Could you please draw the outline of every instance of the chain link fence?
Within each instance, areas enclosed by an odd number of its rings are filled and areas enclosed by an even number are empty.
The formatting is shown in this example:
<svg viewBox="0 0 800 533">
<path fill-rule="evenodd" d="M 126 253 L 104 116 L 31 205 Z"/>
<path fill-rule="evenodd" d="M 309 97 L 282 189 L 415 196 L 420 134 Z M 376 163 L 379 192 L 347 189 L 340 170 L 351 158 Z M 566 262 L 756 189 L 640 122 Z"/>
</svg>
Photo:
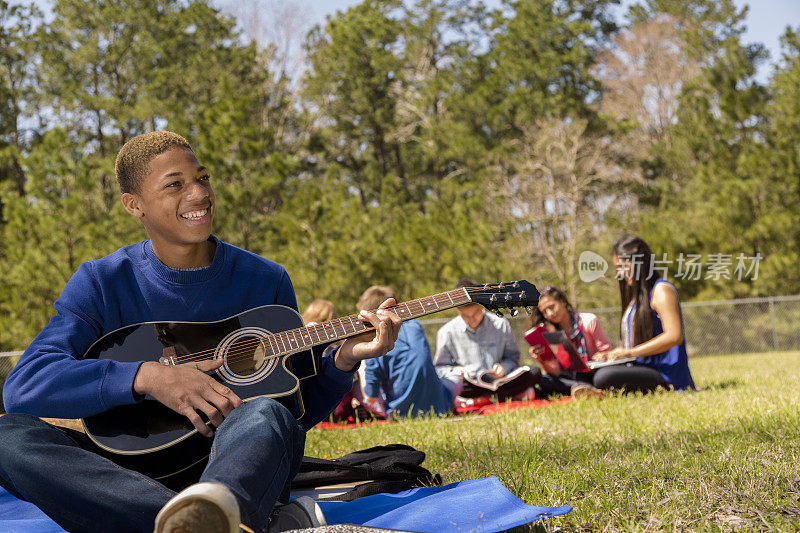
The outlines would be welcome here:
<svg viewBox="0 0 800 533">
<path fill-rule="evenodd" d="M 761 352 L 796 349 L 800 347 L 800 295 L 697 302 L 686 302 L 681 304 L 683 313 L 687 350 L 690 356 L 735 353 Z M 619 344 L 620 308 L 580 309 L 596 314 L 613 347 Z M 522 335 L 528 326 L 525 314 L 521 314 L 514 318 L 508 317 L 520 349 L 526 345 Z M 421 320 L 432 349 L 435 350 L 436 332 L 449 318 Z"/>
<path fill-rule="evenodd" d="M 687 349 L 690 356 L 760 352 L 800 349 L 800 295 L 682 303 Z M 595 314 L 613 345 L 619 344 L 619 330 L 620 312 L 619 308 L 582 309 Z M 521 313 L 516 317 L 508 317 L 518 344 L 522 350 L 524 363 L 529 363 L 523 333 L 528 327 L 525 313 Z M 21 352 L 0 352 L 0 391 L 8 373 L 18 360 Z M 420 319 L 432 349 L 436 348 L 436 331 L 451 318 Z"/>
<path fill-rule="evenodd" d="M 681 304 L 683 313 L 687 350 L 690 356 L 735 353 L 761 352 L 796 349 L 800 347 L 800 295 L 697 302 L 686 302 Z M 619 335 L 620 308 L 605 308 L 588 311 L 595 313 L 613 344 Z"/>
</svg>

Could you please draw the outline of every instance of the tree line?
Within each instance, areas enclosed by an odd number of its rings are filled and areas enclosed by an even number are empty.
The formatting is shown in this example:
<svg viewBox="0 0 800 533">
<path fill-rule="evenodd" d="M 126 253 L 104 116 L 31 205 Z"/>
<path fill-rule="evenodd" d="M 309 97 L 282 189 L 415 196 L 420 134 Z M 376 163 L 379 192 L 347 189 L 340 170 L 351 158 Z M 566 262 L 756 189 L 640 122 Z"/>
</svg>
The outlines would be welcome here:
<svg viewBox="0 0 800 533">
<path fill-rule="evenodd" d="M 0 350 L 24 348 L 53 313 L 52 303 L 77 265 L 145 237 L 142 228 L 122 210 L 113 169 L 117 149 L 134 134 L 165 128 L 186 136 L 211 174 L 218 201 L 215 235 L 287 266 L 302 307 L 316 297 L 331 299 L 342 313 L 351 313 L 359 294 L 370 284 L 388 284 L 405 300 L 447 290 L 462 275 L 488 281 L 522 279 L 563 286 L 580 306 L 616 305 L 612 266 L 604 278 L 589 284 L 580 280 L 578 258 L 587 249 L 607 258 L 611 242 L 624 233 L 640 233 L 669 265 L 671 278 L 690 253 L 704 263 L 725 258 L 731 263 L 728 275 L 674 279 L 685 299 L 795 293 L 800 276 L 798 214 L 800 207 L 800 33 L 788 27 L 782 37 L 783 54 L 765 84 L 754 76 L 767 57 L 763 45 L 743 42 L 745 12 L 728 0 L 641 0 L 619 17 L 615 0 L 503 0 L 497 9 L 472 0 L 368 0 L 328 18 L 302 38 L 303 69 L 292 70 L 280 42 L 268 39 L 207 0 L 54 0 L 51 10 L 0 0 Z M 736 279 L 736 256 L 759 257 L 758 274 Z"/>
</svg>

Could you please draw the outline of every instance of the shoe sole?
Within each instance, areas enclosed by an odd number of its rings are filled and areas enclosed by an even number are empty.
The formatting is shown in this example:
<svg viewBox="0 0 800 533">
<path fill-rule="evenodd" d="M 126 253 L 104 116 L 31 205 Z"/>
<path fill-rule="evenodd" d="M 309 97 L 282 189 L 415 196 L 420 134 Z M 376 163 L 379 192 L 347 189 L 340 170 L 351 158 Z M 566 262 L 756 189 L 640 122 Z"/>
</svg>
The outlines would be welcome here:
<svg viewBox="0 0 800 533">
<path fill-rule="evenodd" d="M 176 530 L 183 532 L 200 533 L 239 533 L 239 526 L 238 505 L 234 497 L 226 487 L 215 483 L 201 483 L 192 486 L 178 494 L 167 503 L 157 515 L 155 523 L 155 533 L 172 533 Z M 194 511 L 186 510 L 193 505 L 198 505 L 198 509 Z"/>
</svg>

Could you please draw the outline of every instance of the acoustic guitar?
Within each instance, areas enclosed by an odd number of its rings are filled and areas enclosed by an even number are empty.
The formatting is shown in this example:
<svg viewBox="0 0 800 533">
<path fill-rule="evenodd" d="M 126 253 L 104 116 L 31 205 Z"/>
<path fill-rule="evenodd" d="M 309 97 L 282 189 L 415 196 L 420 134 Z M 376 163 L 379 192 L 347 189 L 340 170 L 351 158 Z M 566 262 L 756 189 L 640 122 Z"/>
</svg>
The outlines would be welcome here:
<svg viewBox="0 0 800 533">
<path fill-rule="evenodd" d="M 228 387 L 244 401 L 262 396 L 272 397 L 281 402 L 299 419 L 304 413 L 300 382 L 315 375 L 320 367 L 322 353 L 329 344 L 375 329 L 352 315 L 311 326 L 304 326 L 300 315 L 289 307 L 268 304 L 216 322 L 153 322 L 130 325 L 107 334 L 94 343 L 86 352 L 85 358 L 110 359 L 122 362 L 158 361 L 166 365 L 191 364 L 207 360 L 224 359 L 223 366 L 209 374 Z M 200 435 L 188 419 L 148 396 L 138 403 L 118 407 L 82 420 L 87 436 L 100 448 L 100 452 L 118 464 L 167 483 L 169 477 L 205 463 L 210 451 L 211 439 Z M 409 320 L 466 304 L 477 303 L 500 314 L 506 308 L 515 316 L 518 308 L 537 305 L 539 294 L 535 286 L 525 280 L 457 289 L 396 305 L 394 310 L 403 321 Z"/>
</svg>

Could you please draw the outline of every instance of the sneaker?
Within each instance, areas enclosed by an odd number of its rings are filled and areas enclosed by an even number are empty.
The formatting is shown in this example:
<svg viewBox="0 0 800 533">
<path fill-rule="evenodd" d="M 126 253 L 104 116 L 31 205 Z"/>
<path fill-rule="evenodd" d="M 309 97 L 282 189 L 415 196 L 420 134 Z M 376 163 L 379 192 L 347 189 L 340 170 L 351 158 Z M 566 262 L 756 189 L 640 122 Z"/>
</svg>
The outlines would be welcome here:
<svg viewBox="0 0 800 533">
<path fill-rule="evenodd" d="M 587 384 L 579 383 L 571 385 L 570 392 L 571 396 L 576 399 L 597 398 L 602 398 L 606 395 L 604 391 Z"/>
<path fill-rule="evenodd" d="M 301 496 L 284 505 L 279 505 L 274 509 L 267 528 L 267 533 L 277 533 L 287 531 L 323 526 L 328 525 L 320 508 L 314 500 L 307 496 Z"/>
<path fill-rule="evenodd" d="M 239 526 L 240 514 L 238 504 L 234 496 L 227 487 L 219 483 L 201 482 L 190 486 L 179 493 L 165 504 L 156 517 L 154 533 L 239 533 Z"/>
<path fill-rule="evenodd" d="M 465 398 L 461 396 L 456 396 L 454 400 L 454 406 L 457 408 L 475 408 L 484 406 L 492 403 L 491 398 L 485 396 L 481 396 L 472 398 Z"/>
</svg>

